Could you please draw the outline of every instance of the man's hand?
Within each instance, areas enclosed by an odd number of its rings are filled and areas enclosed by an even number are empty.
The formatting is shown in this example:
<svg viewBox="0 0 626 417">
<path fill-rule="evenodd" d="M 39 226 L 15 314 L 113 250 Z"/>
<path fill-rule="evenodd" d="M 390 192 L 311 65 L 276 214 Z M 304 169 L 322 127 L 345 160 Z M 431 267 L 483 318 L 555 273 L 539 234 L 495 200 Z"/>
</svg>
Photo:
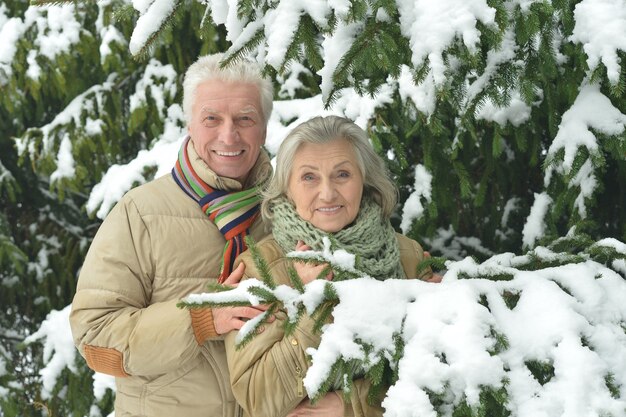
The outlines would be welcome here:
<svg viewBox="0 0 626 417">
<path fill-rule="evenodd" d="M 326 268 L 328 264 L 322 264 L 315 266 L 301 262 L 294 262 L 294 267 L 296 271 L 302 280 L 305 285 L 317 278 L 324 268 Z M 302 241 L 299 240 L 296 245 L 296 251 L 308 251 L 312 249 Z M 331 270 L 325 278 L 328 280 L 332 280 L 333 276 L 333 272 Z"/>
<path fill-rule="evenodd" d="M 214 324 L 216 332 L 221 335 L 229 332 L 232 330 L 238 330 L 244 325 L 246 321 L 255 317 L 267 310 L 269 306 L 263 305 L 257 306 L 227 307 L 212 308 L 212 311 Z M 245 271 L 245 265 L 241 263 L 231 273 L 226 279 L 223 284 L 235 288 L 242 278 Z M 268 318 L 268 322 L 274 321 L 275 317 Z"/>
</svg>

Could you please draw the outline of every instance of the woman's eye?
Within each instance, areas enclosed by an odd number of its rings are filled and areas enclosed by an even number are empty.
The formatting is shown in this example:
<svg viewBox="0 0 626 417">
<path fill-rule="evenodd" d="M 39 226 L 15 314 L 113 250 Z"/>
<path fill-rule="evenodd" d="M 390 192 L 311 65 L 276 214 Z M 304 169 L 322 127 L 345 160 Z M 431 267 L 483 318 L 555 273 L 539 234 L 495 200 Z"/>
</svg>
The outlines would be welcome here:
<svg viewBox="0 0 626 417">
<path fill-rule="evenodd" d="M 316 178 L 311 174 L 305 174 L 302 176 L 302 180 L 306 182 L 309 182 L 314 180 Z"/>
<path fill-rule="evenodd" d="M 341 171 L 338 173 L 338 177 L 341 178 L 348 178 L 352 175 L 347 171 Z"/>
</svg>

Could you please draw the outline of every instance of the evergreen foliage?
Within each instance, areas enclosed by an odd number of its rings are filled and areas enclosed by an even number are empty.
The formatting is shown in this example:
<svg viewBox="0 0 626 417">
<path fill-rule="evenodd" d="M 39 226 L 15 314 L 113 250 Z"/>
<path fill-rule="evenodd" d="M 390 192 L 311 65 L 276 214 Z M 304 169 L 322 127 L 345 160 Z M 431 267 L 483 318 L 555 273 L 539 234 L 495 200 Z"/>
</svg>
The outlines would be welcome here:
<svg viewBox="0 0 626 417">
<path fill-rule="evenodd" d="M 626 262 L 626 251 L 618 251 L 609 240 L 593 242 L 588 235 L 577 233 L 573 228 L 566 236 L 555 241 L 549 248 L 539 246 L 523 256 L 515 257 L 511 254 L 498 255 L 481 264 L 463 261 L 447 264 L 453 267 L 456 278 L 475 280 L 511 280 L 524 271 L 549 271 L 556 268 L 586 262 L 604 265 L 609 271 L 613 269 L 616 261 Z M 335 287 L 338 283 L 318 279 L 323 289 L 321 297 L 310 297 L 297 274 L 292 274 L 295 288 L 302 287 L 295 297 L 277 287 L 267 269 L 258 268 L 266 262 L 259 253 L 254 242 L 249 239 L 248 243 L 255 263 L 261 275 L 257 280 L 248 281 L 230 295 L 230 301 L 226 302 L 206 294 L 200 299 L 187 300 L 180 303 L 179 307 L 190 308 L 209 306 L 268 304 L 271 311 L 284 310 L 289 318 L 281 323 L 287 333 L 292 332 L 306 313 L 314 319 L 313 332 L 321 333 L 325 326 L 333 322 L 331 315 L 341 299 Z M 313 404 L 329 391 L 341 389 L 348 400 L 354 380 L 363 376 L 371 382 L 368 398 L 372 401 L 376 398 L 380 399 L 381 392 L 399 381 L 400 365 L 410 338 L 405 332 L 405 322 L 410 314 L 404 309 L 404 316 L 398 332 L 393 334 L 393 350 L 379 350 L 366 340 L 362 340 L 355 334 L 354 342 L 362 351 L 363 359 L 347 358 L 337 354 L 322 382 L 316 385 L 314 391 L 307 391 Z M 498 384 L 481 386 L 477 402 L 473 402 L 464 395 L 459 397 L 454 388 L 447 385 L 441 390 L 429 392 L 429 401 L 437 414 L 464 417 L 510 416 L 508 379 L 505 375 Z M 537 383 L 543 387 L 555 377 L 554 359 L 541 360 L 533 358 L 534 353 L 528 352 L 529 358 L 514 357 L 513 362 L 520 360 Z M 492 315 L 492 303 L 503 303 L 511 311 L 515 310 L 524 289 L 514 291 L 502 286 L 497 298 L 487 292 L 479 295 L 477 302 Z M 484 337 L 490 341 L 487 355 L 511 359 L 510 343 L 506 335 L 492 324 Z M 261 319 L 249 322 L 241 329 L 237 347 L 242 348 L 256 336 L 258 327 L 266 321 L 267 314 Z M 555 278 L 552 282 L 571 298 L 582 304 L 588 302 L 576 287 L 574 278 L 566 284 Z M 295 261 L 326 262 L 334 272 L 339 266 L 333 263 L 333 254 L 326 256 L 320 252 L 315 252 L 310 257 L 300 258 L 293 253 L 288 256 Z M 614 399 L 620 399 L 620 391 L 615 382 L 613 374 L 609 372 L 604 377 L 606 389 Z M 591 351 L 605 351 L 606 347 L 592 344 L 584 333 L 579 336 L 582 346 Z M 445 352 L 434 352 L 442 364 L 449 365 Z M 558 249 L 578 247 L 575 254 L 553 251 Z M 320 287 L 311 290 L 313 294 L 320 294 Z M 503 364 L 505 374 L 512 371 Z M 626 271 L 622 271 L 621 278 L 626 280 Z M 317 299 L 312 307 L 311 299 Z M 601 273 L 595 279 L 603 278 Z"/>
</svg>

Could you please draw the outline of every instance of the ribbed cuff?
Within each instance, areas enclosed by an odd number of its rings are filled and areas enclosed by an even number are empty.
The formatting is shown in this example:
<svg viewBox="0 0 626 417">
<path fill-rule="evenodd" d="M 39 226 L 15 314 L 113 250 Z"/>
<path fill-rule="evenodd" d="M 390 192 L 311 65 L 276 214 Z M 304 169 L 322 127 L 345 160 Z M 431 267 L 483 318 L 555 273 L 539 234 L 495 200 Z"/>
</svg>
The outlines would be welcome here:
<svg viewBox="0 0 626 417">
<path fill-rule="evenodd" d="M 211 308 L 190 308 L 191 323 L 195 338 L 198 344 L 201 345 L 209 338 L 214 338 L 218 336 L 217 332 L 216 332 Z"/>
<path fill-rule="evenodd" d="M 89 345 L 85 345 L 83 351 L 88 366 L 95 371 L 117 377 L 126 377 L 130 375 L 125 372 L 123 366 L 123 357 L 122 353 L 115 349 L 111 348 L 100 347 Z"/>
</svg>

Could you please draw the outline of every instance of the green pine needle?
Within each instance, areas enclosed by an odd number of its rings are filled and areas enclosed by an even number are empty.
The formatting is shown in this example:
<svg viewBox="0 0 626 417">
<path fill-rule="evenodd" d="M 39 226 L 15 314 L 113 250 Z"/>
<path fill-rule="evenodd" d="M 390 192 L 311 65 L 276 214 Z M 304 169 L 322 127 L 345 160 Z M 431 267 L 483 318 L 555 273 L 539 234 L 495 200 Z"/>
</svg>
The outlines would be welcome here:
<svg viewBox="0 0 626 417">
<path fill-rule="evenodd" d="M 270 272 L 266 261 L 259 251 L 254 240 L 251 236 L 246 236 L 245 241 L 249 251 L 250 251 L 254 262 L 257 269 L 261 276 L 260 277 L 264 284 L 271 289 L 276 289 L 276 284 Z"/>
</svg>

